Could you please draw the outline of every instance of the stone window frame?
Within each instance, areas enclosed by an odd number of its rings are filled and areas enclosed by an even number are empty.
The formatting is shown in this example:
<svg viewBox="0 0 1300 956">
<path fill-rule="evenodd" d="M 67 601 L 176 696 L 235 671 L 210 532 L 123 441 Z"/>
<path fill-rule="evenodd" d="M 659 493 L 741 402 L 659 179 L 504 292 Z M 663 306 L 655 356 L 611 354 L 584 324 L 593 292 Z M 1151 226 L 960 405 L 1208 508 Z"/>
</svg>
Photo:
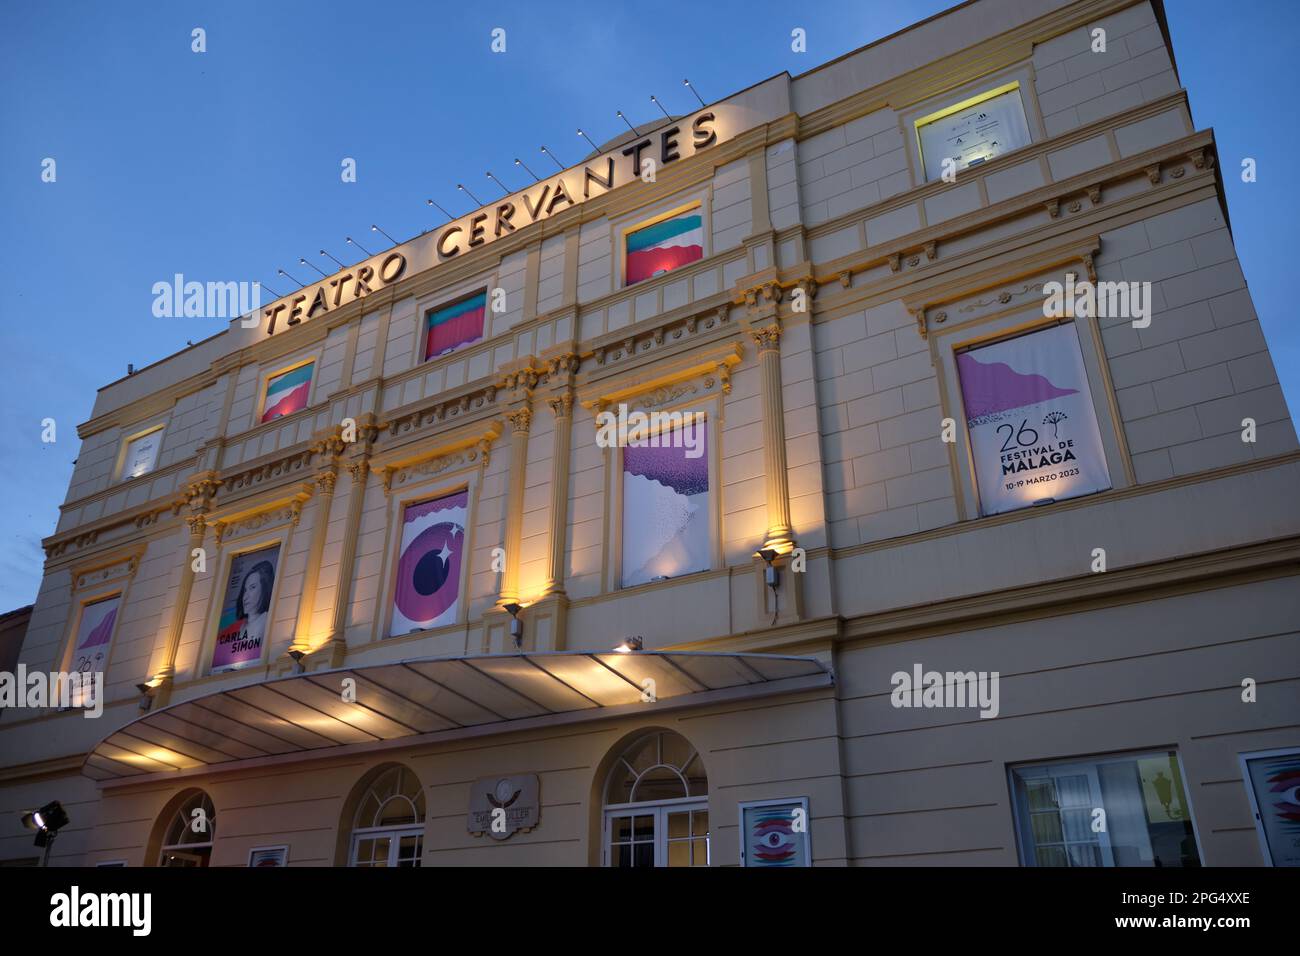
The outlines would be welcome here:
<svg viewBox="0 0 1300 956">
<path fill-rule="evenodd" d="M 1092 494 L 1103 494 L 1136 484 L 1131 459 L 1109 371 L 1109 362 L 1096 318 L 1044 316 L 1041 295 L 1030 300 L 993 313 L 952 325 L 929 323 L 929 338 L 940 391 L 941 417 L 953 419 L 957 427 L 957 441 L 948 445 L 959 521 L 996 518 L 1020 514 L 1033 505 L 993 515 L 983 515 L 962 398 L 956 358 L 960 352 L 1006 340 L 1065 323 L 1075 324 L 1110 480 L 1110 488 Z M 1065 282 L 1067 273 L 1073 272 L 1077 279 L 1088 277 L 1077 264 L 1040 272 L 1041 280 Z M 1053 504 L 1085 499 L 1093 495 L 1083 495 Z M 931 317 L 944 314 L 931 310 Z"/>
<path fill-rule="evenodd" d="M 1037 98 L 1035 71 L 1031 60 L 1026 61 L 986 75 L 900 109 L 898 113 L 899 127 L 903 136 L 914 189 L 937 181 L 927 179 L 920 144 L 919 125 L 959 105 L 964 108 L 1005 92 L 1012 85 L 1018 86 L 1030 136 L 1029 142 L 994 158 L 994 162 L 1013 156 L 1027 148 L 1048 139 L 1042 111 Z M 967 170 L 958 170 L 957 182 L 948 185 L 960 185 Z"/>
</svg>

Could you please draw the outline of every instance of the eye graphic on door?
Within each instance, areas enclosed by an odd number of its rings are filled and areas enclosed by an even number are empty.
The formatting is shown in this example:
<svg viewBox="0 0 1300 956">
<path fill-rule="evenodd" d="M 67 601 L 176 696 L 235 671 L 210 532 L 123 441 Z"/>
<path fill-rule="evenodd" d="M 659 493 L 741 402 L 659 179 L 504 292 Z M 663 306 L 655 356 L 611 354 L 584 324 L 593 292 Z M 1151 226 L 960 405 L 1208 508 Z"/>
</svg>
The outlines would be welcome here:
<svg viewBox="0 0 1300 956">
<path fill-rule="evenodd" d="M 788 862 L 794 858 L 797 846 L 791 818 L 788 813 L 778 812 L 765 815 L 753 824 L 754 852 L 757 858 L 766 864 L 778 864 Z"/>
</svg>

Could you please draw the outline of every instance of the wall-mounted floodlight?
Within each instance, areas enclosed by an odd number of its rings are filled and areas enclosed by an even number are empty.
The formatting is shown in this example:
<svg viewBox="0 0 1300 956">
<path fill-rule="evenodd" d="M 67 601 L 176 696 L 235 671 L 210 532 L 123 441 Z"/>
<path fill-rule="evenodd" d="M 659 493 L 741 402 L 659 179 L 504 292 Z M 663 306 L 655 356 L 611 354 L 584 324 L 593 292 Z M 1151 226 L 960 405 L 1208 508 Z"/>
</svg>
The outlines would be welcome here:
<svg viewBox="0 0 1300 956">
<path fill-rule="evenodd" d="M 511 616 L 510 633 L 517 649 L 522 649 L 522 640 L 523 628 L 522 623 L 518 618 L 518 614 L 523 607 L 517 603 L 508 603 L 502 606 Z"/>
</svg>

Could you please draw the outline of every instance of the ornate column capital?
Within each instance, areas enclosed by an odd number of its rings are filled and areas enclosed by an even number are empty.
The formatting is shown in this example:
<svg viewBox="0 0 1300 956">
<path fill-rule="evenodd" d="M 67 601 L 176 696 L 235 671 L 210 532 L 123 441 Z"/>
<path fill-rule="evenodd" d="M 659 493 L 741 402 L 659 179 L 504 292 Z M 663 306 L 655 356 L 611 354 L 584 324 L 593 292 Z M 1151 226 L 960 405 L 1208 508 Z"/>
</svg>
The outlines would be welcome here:
<svg viewBox="0 0 1300 956">
<path fill-rule="evenodd" d="M 574 395 L 572 389 L 566 387 L 563 391 L 547 399 L 548 404 L 554 416 L 558 419 L 566 419 L 570 417 L 574 400 Z"/>
<path fill-rule="evenodd" d="M 184 500 L 180 502 L 181 506 L 188 506 L 192 514 L 202 514 L 207 512 L 210 508 L 217 491 L 224 483 L 217 475 L 215 470 L 193 475 L 186 485 L 184 492 Z"/>
<path fill-rule="evenodd" d="M 756 346 L 760 354 L 766 351 L 779 351 L 780 338 L 782 331 L 779 322 L 774 320 L 768 324 L 749 328 L 750 337 Z"/>
<path fill-rule="evenodd" d="M 332 496 L 334 492 L 337 478 L 337 470 L 331 466 L 331 468 L 318 474 L 315 480 L 317 485 L 323 494 L 327 496 Z"/>
<path fill-rule="evenodd" d="M 509 421 L 514 434 L 527 433 L 531 430 L 532 414 L 531 404 L 524 404 L 507 412 L 506 416 Z"/>
</svg>

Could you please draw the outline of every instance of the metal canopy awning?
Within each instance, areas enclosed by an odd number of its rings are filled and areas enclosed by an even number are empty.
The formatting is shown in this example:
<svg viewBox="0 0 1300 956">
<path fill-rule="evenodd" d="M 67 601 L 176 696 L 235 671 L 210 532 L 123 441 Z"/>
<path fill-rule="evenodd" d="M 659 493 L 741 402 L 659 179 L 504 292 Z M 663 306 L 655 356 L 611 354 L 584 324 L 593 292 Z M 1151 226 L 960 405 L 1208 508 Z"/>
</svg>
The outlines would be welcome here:
<svg viewBox="0 0 1300 956">
<path fill-rule="evenodd" d="M 553 652 L 418 659 L 306 673 L 223 690 L 147 713 L 106 737 L 88 754 L 82 772 L 105 785 L 393 747 L 453 739 L 827 687 L 834 683 L 830 671 L 815 658 L 754 654 L 677 652 Z M 347 678 L 355 680 L 355 703 L 344 699 Z M 643 701 L 643 688 L 652 689 L 655 700 Z"/>
</svg>

